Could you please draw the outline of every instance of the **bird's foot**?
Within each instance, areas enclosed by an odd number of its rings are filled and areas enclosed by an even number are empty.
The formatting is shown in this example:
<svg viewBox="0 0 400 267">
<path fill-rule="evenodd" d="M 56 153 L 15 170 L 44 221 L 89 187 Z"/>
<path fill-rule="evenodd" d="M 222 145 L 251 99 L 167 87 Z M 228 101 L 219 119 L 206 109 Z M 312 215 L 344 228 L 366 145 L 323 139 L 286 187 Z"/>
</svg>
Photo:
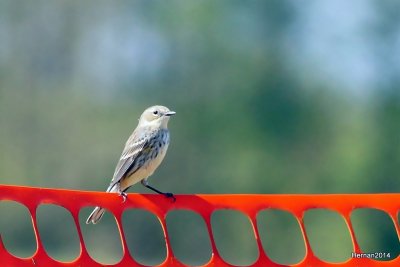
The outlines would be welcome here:
<svg viewBox="0 0 400 267">
<path fill-rule="evenodd" d="M 119 195 L 123 198 L 123 202 L 121 203 L 125 203 L 127 198 L 127 193 L 126 193 L 122 191 L 122 192 L 119 193 Z"/>
<path fill-rule="evenodd" d="M 164 196 L 168 198 L 171 198 L 173 203 L 177 201 L 176 200 L 175 196 L 171 193 L 164 193 Z"/>
</svg>

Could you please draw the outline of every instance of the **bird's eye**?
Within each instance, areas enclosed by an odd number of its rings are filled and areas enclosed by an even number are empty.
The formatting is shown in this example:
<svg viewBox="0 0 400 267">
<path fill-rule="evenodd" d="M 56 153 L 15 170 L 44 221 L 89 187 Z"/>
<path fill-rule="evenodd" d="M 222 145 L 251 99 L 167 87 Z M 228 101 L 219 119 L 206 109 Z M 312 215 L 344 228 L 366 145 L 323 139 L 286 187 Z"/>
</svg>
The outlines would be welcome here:
<svg viewBox="0 0 400 267">
<path fill-rule="evenodd" d="M 154 115 L 158 115 L 158 111 L 156 110 L 154 111 L 153 112 Z"/>
</svg>

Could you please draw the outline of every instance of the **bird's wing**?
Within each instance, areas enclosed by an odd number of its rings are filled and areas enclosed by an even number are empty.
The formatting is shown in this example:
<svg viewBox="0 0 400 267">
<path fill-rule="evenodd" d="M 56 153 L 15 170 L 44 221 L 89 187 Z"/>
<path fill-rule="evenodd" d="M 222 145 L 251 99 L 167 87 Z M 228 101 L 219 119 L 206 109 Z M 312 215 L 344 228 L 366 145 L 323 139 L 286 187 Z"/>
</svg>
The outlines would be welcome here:
<svg viewBox="0 0 400 267">
<path fill-rule="evenodd" d="M 134 165 L 135 161 L 143 151 L 147 147 L 149 143 L 150 138 L 145 138 L 145 136 L 141 136 L 137 134 L 136 130 L 130 137 L 127 142 L 117 165 L 109 188 L 111 188 L 121 180 L 130 168 Z"/>
</svg>

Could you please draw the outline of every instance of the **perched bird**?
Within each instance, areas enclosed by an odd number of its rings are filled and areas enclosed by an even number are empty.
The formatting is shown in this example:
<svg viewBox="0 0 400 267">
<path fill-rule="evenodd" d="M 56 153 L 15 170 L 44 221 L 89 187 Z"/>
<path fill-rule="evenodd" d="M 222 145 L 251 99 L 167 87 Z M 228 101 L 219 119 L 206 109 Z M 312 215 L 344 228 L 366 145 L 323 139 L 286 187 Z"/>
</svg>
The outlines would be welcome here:
<svg viewBox="0 0 400 267">
<path fill-rule="evenodd" d="M 146 109 L 141 116 L 138 125 L 129 138 L 126 143 L 121 156 L 117 165 L 111 182 L 106 192 L 118 193 L 126 200 L 126 192 L 128 188 L 140 181 L 144 186 L 175 201 L 175 198 L 172 193 L 165 193 L 158 190 L 148 184 L 147 178 L 152 175 L 155 170 L 161 163 L 166 153 L 170 139 L 170 135 L 167 126 L 170 116 L 174 115 L 175 111 L 170 111 L 167 107 L 161 106 L 153 106 Z M 104 214 L 105 210 L 100 207 L 96 207 L 89 216 L 86 221 L 87 224 L 91 223 L 96 224 Z"/>
</svg>

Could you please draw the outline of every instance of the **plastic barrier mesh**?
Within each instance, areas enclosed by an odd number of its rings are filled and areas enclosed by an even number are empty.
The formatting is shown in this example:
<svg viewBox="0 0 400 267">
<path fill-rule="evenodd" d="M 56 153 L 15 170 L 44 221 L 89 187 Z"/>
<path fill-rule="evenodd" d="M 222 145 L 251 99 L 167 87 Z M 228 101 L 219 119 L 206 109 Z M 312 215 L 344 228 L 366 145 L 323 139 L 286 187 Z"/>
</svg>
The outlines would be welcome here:
<svg viewBox="0 0 400 267">
<path fill-rule="evenodd" d="M 93 260 L 89 255 L 85 245 L 79 219 L 80 209 L 87 206 L 101 206 L 111 211 L 115 217 L 122 241 L 123 255 L 122 260 L 116 264 L 107 266 L 142 266 L 130 255 L 124 233 L 124 229 L 121 220 L 124 210 L 128 208 L 140 208 L 151 212 L 157 216 L 163 229 L 167 252 L 165 261 L 157 266 L 186 266 L 175 257 L 171 246 L 166 225 L 166 214 L 173 209 L 183 209 L 193 211 L 201 216 L 205 221 L 211 244 L 212 254 L 210 261 L 203 266 L 234 266 L 224 261 L 219 253 L 213 236 L 211 224 L 211 216 L 214 211 L 220 209 L 231 209 L 239 211 L 247 215 L 252 225 L 259 252 L 259 258 L 251 266 L 263 267 L 268 266 L 360 266 L 364 267 L 373 266 L 400 266 L 400 257 L 387 261 L 378 261 L 365 258 L 358 259 L 352 258 L 343 263 L 330 263 L 323 261 L 316 257 L 311 248 L 304 226 L 303 215 L 306 210 L 314 208 L 323 208 L 338 212 L 344 219 L 349 231 L 353 245 L 353 252 L 362 252 L 357 242 L 350 219 L 350 212 L 357 208 L 373 208 L 384 211 L 393 220 L 398 238 L 400 234 L 399 223 L 397 215 L 400 205 L 400 194 L 322 195 L 177 195 L 177 201 L 173 203 L 162 196 L 150 194 L 129 194 L 126 202 L 121 203 L 121 197 L 115 194 L 54 189 L 48 189 L 14 186 L 0 185 L 0 200 L 11 200 L 25 205 L 29 210 L 36 239 L 37 250 L 31 258 L 19 258 L 9 253 L 0 238 L 0 256 L 1 266 L 13 266 L 17 267 L 32 266 L 73 266 L 96 267 L 105 265 Z M 289 212 L 294 215 L 298 222 L 303 236 L 306 250 L 305 258 L 299 263 L 292 265 L 281 265 L 272 261 L 264 251 L 257 226 L 256 217 L 258 212 L 267 208 L 281 209 Z M 40 238 L 36 217 L 36 210 L 40 204 L 55 204 L 65 208 L 72 214 L 80 242 L 80 254 L 73 262 L 59 262 L 47 255 Z"/>
</svg>

